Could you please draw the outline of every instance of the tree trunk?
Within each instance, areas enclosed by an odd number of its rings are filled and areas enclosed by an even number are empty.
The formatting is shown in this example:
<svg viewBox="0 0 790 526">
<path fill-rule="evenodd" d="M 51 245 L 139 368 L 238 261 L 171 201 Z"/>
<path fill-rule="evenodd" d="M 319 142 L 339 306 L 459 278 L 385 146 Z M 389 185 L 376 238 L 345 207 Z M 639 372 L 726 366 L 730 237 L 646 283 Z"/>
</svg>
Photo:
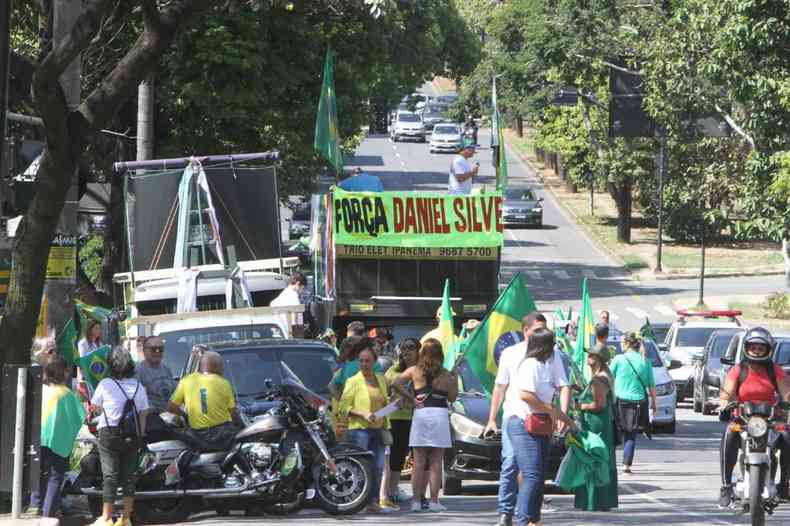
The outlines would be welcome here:
<svg viewBox="0 0 790 526">
<path fill-rule="evenodd" d="M 110 177 L 110 199 L 108 213 L 108 224 L 103 236 L 104 246 L 104 253 L 102 263 L 100 286 L 107 294 L 114 297 L 114 290 L 112 279 L 115 273 L 123 271 L 125 210 L 124 206 L 123 183 L 123 177 Z M 118 139 L 117 159 L 128 159 L 128 150 L 123 139 Z"/>
<path fill-rule="evenodd" d="M 790 289 L 790 239 L 786 238 L 782 240 L 782 252 L 785 266 L 785 270 L 786 286 Z"/>
<path fill-rule="evenodd" d="M 624 243 L 631 243 L 632 195 L 633 180 L 631 176 L 627 176 L 618 184 L 609 182 L 607 186 L 610 194 L 615 201 L 618 213 L 617 228 L 617 241 Z"/>
<path fill-rule="evenodd" d="M 517 133 L 518 137 L 521 138 L 524 136 L 524 125 L 523 118 L 520 114 L 516 117 L 516 121 Z"/>
</svg>

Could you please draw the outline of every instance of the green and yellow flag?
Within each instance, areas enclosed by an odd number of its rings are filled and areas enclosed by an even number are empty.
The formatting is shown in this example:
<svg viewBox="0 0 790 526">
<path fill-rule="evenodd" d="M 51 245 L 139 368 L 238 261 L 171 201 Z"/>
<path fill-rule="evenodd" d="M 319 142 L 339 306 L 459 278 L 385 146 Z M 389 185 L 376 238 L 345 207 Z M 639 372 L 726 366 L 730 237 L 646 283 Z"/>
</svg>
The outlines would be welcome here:
<svg viewBox="0 0 790 526">
<path fill-rule="evenodd" d="M 75 439 L 84 421 L 86 412 L 77 395 L 64 385 L 50 385 L 45 387 L 45 397 L 42 408 L 41 431 L 41 447 L 47 447 L 59 456 L 68 458 L 71 454 L 74 446 Z"/>
<path fill-rule="evenodd" d="M 455 365 L 456 357 L 456 337 L 454 331 L 453 317 L 450 299 L 450 286 L 449 279 L 446 279 L 443 294 L 439 323 L 440 335 L 440 339 L 444 353 L 444 367 L 449 370 Z"/>
<path fill-rule="evenodd" d="M 343 170 L 343 162 L 339 134 L 334 77 L 334 54 L 331 48 L 327 48 L 323 77 L 323 81 L 316 122 L 314 145 L 314 149 L 324 156 L 334 168 L 337 174 L 341 174 Z"/>
<path fill-rule="evenodd" d="M 588 286 L 588 279 L 584 278 L 582 284 L 582 307 L 579 315 L 577 335 L 572 358 L 576 364 L 581 370 L 585 370 L 586 356 L 585 351 L 590 349 L 594 340 L 594 335 L 595 319 L 593 314 Z"/>
<path fill-rule="evenodd" d="M 80 320 L 81 330 L 86 330 L 88 320 L 94 320 L 100 322 L 105 321 L 107 317 L 111 314 L 111 310 L 98 306 L 88 305 L 78 300 L 74 300 L 75 307 Z"/>
<path fill-rule="evenodd" d="M 78 359 L 77 364 L 82 371 L 84 380 L 90 385 L 91 389 L 95 389 L 99 382 L 107 376 L 108 372 L 108 366 L 107 359 L 111 350 L 111 346 L 105 345 L 86 355 Z"/>
<path fill-rule="evenodd" d="M 499 338 L 512 331 L 521 331 L 521 321 L 524 315 L 537 310 L 533 299 L 519 272 L 511 281 L 496 302 L 485 319 L 474 331 L 467 342 L 464 357 L 471 369 L 477 376 L 488 395 L 492 392 L 497 371 L 497 364 L 494 352 Z"/>
<path fill-rule="evenodd" d="M 650 339 L 657 343 L 661 343 L 657 341 L 657 337 L 649 321 L 649 318 L 646 317 L 645 323 L 640 329 L 640 333 L 643 338 Z"/>
<path fill-rule="evenodd" d="M 56 351 L 69 365 L 76 365 L 79 359 L 79 355 L 77 347 L 78 332 L 73 318 L 68 320 L 60 334 L 56 339 Z"/>
</svg>

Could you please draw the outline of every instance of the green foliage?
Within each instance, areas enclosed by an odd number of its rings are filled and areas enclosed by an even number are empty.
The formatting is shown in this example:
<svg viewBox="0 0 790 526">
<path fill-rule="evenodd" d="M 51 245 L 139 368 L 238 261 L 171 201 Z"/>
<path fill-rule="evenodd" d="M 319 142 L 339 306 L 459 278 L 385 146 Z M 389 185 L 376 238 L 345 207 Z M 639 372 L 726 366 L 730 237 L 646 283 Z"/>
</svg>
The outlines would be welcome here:
<svg viewBox="0 0 790 526">
<path fill-rule="evenodd" d="M 104 246 L 102 236 L 98 235 L 92 235 L 80 240 L 79 255 L 79 262 L 82 269 L 85 274 L 96 287 L 100 282 L 102 262 L 104 255 Z"/>
<path fill-rule="evenodd" d="M 786 293 L 778 292 L 768 296 L 763 305 L 768 318 L 783 319 L 790 319 L 790 294 Z"/>
</svg>

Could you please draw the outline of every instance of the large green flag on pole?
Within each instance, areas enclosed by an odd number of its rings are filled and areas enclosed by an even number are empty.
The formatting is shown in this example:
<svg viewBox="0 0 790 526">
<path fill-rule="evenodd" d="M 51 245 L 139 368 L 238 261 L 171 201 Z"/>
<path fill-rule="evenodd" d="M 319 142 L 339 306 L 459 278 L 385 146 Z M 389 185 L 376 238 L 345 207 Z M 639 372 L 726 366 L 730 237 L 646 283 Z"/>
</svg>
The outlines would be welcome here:
<svg viewBox="0 0 790 526">
<path fill-rule="evenodd" d="M 440 339 L 444 353 L 444 367 L 449 370 L 455 366 L 457 345 L 456 344 L 456 337 L 454 331 L 453 317 L 450 299 L 450 287 L 449 279 L 446 279 L 444 289 L 439 321 Z"/>
<path fill-rule="evenodd" d="M 493 159 L 493 163 L 496 173 L 496 189 L 502 191 L 506 188 L 508 177 L 504 135 L 504 128 L 501 115 L 498 108 L 497 92 L 496 87 L 496 77 L 492 81 L 492 121 L 491 144 Z"/>
<path fill-rule="evenodd" d="M 339 135 L 334 78 L 334 55 L 332 49 L 328 47 L 325 62 L 323 76 L 323 81 L 316 122 L 314 145 L 314 149 L 323 155 L 334 168 L 337 174 L 341 174 L 343 169 L 343 162 Z"/>
<path fill-rule="evenodd" d="M 645 323 L 640 329 L 640 333 L 643 338 L 650 339 L 657 342 L 657 337 L 649 321 L 649 318 L 645 317 Z"/>
<path fill-rule="evenodd" d="M 537 310 L 533 299 L 522 278 L 521 274 L 517 274 L 501 294 L 485 319 L 474 331 L 466 342 L 466 347 L 463 358 L 468 362 L 470 368 L 480 381 L 487 394 L 491 395 L 498 366 L 494 352 L 500 337 L 512 331 L 521 331 L 521 320 L 524 315 Z"/>
<path fill-rule="evenodd" d="M 585 370 L 586 357 L 585 351 L 590 349 L 594 338 L 594 331 L 595 321 L 592 309 L 587 277 L 583 279 L 582 286 L 582 307 L 579 315 L 577 335 L 572 359 L 581 370 Z"/>
</svg>

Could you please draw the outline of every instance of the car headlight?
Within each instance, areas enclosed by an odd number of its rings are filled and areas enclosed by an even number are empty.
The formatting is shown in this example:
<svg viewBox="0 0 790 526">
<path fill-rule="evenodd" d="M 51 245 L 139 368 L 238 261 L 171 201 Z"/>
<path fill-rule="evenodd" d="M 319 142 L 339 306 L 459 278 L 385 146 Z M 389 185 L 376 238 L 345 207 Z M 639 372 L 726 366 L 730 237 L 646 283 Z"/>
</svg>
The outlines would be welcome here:
<svg viewBox="0 0 790 526">
<path fill-rule="evenodd" d="M 766 434 L 768 429 L 768 425 L 767 421 L 763 418 L 758 416 L 753 416 L 749 418 L 747 425 L 747 431 L 749 435 L 756 438 L 761 437 Z"/>
<path fill-rule="evenodd" d="M 675 386 L 674 382 L 667 382 L 667 383 L 656 385 L 656 396 L 665 396 L 670 394 L 675 391 Z"/>
<path fill-rule="evenodd" d="M 451 425 L 456 432 L 462 435 L 478 438 L 483 434 L 484 426 L 458 413 L 452 413 L 450 419 Z"/>
</svg>

